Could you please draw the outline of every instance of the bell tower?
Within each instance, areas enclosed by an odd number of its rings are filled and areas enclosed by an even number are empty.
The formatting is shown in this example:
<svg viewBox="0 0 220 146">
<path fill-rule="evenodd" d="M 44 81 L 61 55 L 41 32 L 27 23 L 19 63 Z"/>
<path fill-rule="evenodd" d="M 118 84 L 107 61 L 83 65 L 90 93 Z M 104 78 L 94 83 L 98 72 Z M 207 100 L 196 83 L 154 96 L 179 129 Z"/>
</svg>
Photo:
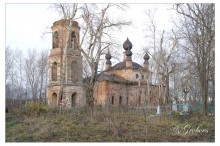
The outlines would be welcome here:
<svg viewBox="0 0 220 146">
<path fill-rule="evenodd" d="M 80 27 L 78 26 L 78 22 L 70 20 L 61 19 L 61 20 L 54 22 L 52 28 L 51 26 L 52 32 L 52 49 L 50 50 L 49 61 L 49 68 L 48 72 L 49 74 L 48 78 L 47 96 L 48 104 L 51 106 L 55 106 L 62 105 L 70 107 L 81 106 L 85 105 L 85 99 L 82 80 L 82 58 L 81 51 L 79 47 L 79 35 Z"/>
</svg>

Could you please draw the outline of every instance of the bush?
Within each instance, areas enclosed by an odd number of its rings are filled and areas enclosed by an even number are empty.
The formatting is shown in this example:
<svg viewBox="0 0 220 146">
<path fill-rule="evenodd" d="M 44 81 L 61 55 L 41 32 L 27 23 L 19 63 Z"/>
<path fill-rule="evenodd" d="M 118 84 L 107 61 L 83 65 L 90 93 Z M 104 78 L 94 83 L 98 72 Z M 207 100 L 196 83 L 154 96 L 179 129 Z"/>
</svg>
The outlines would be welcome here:
<svg viewBox="0 0 220 146">
<path fill-rule="evenodd" d="M 31 101 L 27 103 L 26 102 L 25 109 L 25 114 L 28 116 L 34 116 L 44 114 L 48 112 L 48 108 L 46 104 L 43 102 L 37 102 Z"/>
<path fill-rule="evenodd" d="M 174 116 L 179 116 L 180 114 L 180 112 L 178 111 L 173 111 L 170 113 Z"/>
</svg>

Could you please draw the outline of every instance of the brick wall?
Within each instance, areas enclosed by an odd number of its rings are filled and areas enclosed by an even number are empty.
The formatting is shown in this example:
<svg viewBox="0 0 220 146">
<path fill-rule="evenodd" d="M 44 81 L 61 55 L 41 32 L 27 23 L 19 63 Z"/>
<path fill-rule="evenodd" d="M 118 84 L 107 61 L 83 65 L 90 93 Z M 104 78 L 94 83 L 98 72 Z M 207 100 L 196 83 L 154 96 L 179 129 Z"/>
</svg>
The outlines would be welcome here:
<svg viewBox="0 0 220 146">
<path fill-rule="evenodd" d="M 94 91 L 95 105 L 105 105 L 112 104 L 112 100 L 114 100 L 114 102 L 113 106 L 118 107 L 120 102 L 123 106 L 127 105 L 131 106 L 135 106 L 154 105 L 158 105 L 159 90 L 158 86 L 150 86 L 149 88 L 149 93 L 147 84 L 138 86 L 138 84 L 127 84 L 104 81 L 98 82 L 97 80 L 94 87 Z M 161 97 L 165 98 L 164 89 L 161 94 Z"/>
</svg>

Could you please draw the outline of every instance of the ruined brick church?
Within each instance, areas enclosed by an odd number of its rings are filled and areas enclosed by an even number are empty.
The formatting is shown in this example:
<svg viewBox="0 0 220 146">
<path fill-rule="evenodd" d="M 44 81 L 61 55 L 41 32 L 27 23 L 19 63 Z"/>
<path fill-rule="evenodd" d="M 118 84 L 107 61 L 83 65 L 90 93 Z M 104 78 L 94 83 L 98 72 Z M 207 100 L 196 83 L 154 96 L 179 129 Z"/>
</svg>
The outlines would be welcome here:
<svg viewBox="0 0 220 146">
<path fill-rule="evenodd" d="M 118 64 L 112 66 L 111 59 L 111 54 L 108 52 L 105 57 L 106 59 L 106 69 L 96 76 L 93 98 L 94 96 L 94 104 L 98 106 L 104 106 L 111 105 L 116 107 L 123 106 L 135 106 L 158 105 L 158 102 L 162 103 L 165 102 L 165 91 L 163 86 L 161 91 L 158 86 L 152 84 L 152 74 L 149 70 L 149 63 L 148 61 L 150 58 L 147 52 L 143 58 L 143 65 L 136 63 L 132 59 L 132 44 L 127 37 L 127 39 L 123 45 L 124 50 L 125 50 L 122 54 L 124 58 L 122 62 L 116 63 Z M 52 49 L 50 50 L 49 63 L 50 61 L 49 70 L 49 80 L 47 90 L 47 94 L 48 104 L 51 106 L 57 106 L 64 103 L 69 107 L 84 106 L 86 103 L 86 91 L 85 86 L 83 82 L 82 71 L 82 57 L 80 49 L 77 45 L 80 42 L 78 41 L 80 28 L 77 22 L 73 20 L 71 33 L 68 33 L 67 26 L 69 25 L 68 21 L 64 20 L 60 20 L 53 23 L 52 30 L 53 37 L 52 44 Z M 64 49 L 65 45 L 68 45 L 66 53 L 66 58 L 64 56 Z M 61 69 L 65 66 L 65 73 L 64 75 Z M 68 34 L 70 36 L 68 41 L 66 40 Z M 64 82 L 61 82 L 63 76 L 64 78 Z M 66 62 L 63 61 L 65 58 Z"/>
</svg>

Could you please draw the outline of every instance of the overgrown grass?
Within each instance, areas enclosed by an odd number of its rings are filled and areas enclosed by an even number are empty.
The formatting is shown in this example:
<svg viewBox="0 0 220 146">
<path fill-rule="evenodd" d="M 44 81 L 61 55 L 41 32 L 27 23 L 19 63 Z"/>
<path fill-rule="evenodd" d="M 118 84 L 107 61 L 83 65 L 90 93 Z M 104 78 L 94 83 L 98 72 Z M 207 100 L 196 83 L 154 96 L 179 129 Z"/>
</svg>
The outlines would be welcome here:
<svg viewBox="0 0 220 146">
<path fill-rule="evenodd" d="M 212 141 L 213 143 L 215 139 L 214 120 L 215 122 L 214 116 L 200 116 L 197 114 L 192 114 L 186 117 L 176 115 L 174 116 L 153 116 L 142 112 L 123 110 L 95 109 L 92 113 L 89 108 L 82 108 L 80 109 L 61 110 L 59 109 L 48 109 L 42 112 L 40 110 L 32 115 L 27 111 L 19 113 L 6 113 L 6 142 L 138 142 L 167 142 L 167 141 L 171 142 L 178 141 L 182 142 L 189 141 L 207 142 Z M 196 132 L 187 134 L 179 133 L 181 134 L 174 133 L 174 129 L 178 126 L 188 125 L 195 129 L 199 126 L 200 129 L 207 129 L 208 133 L 201 133 Z M 30 110 L 26 108 L 25 110 Z"/>
</svg>

